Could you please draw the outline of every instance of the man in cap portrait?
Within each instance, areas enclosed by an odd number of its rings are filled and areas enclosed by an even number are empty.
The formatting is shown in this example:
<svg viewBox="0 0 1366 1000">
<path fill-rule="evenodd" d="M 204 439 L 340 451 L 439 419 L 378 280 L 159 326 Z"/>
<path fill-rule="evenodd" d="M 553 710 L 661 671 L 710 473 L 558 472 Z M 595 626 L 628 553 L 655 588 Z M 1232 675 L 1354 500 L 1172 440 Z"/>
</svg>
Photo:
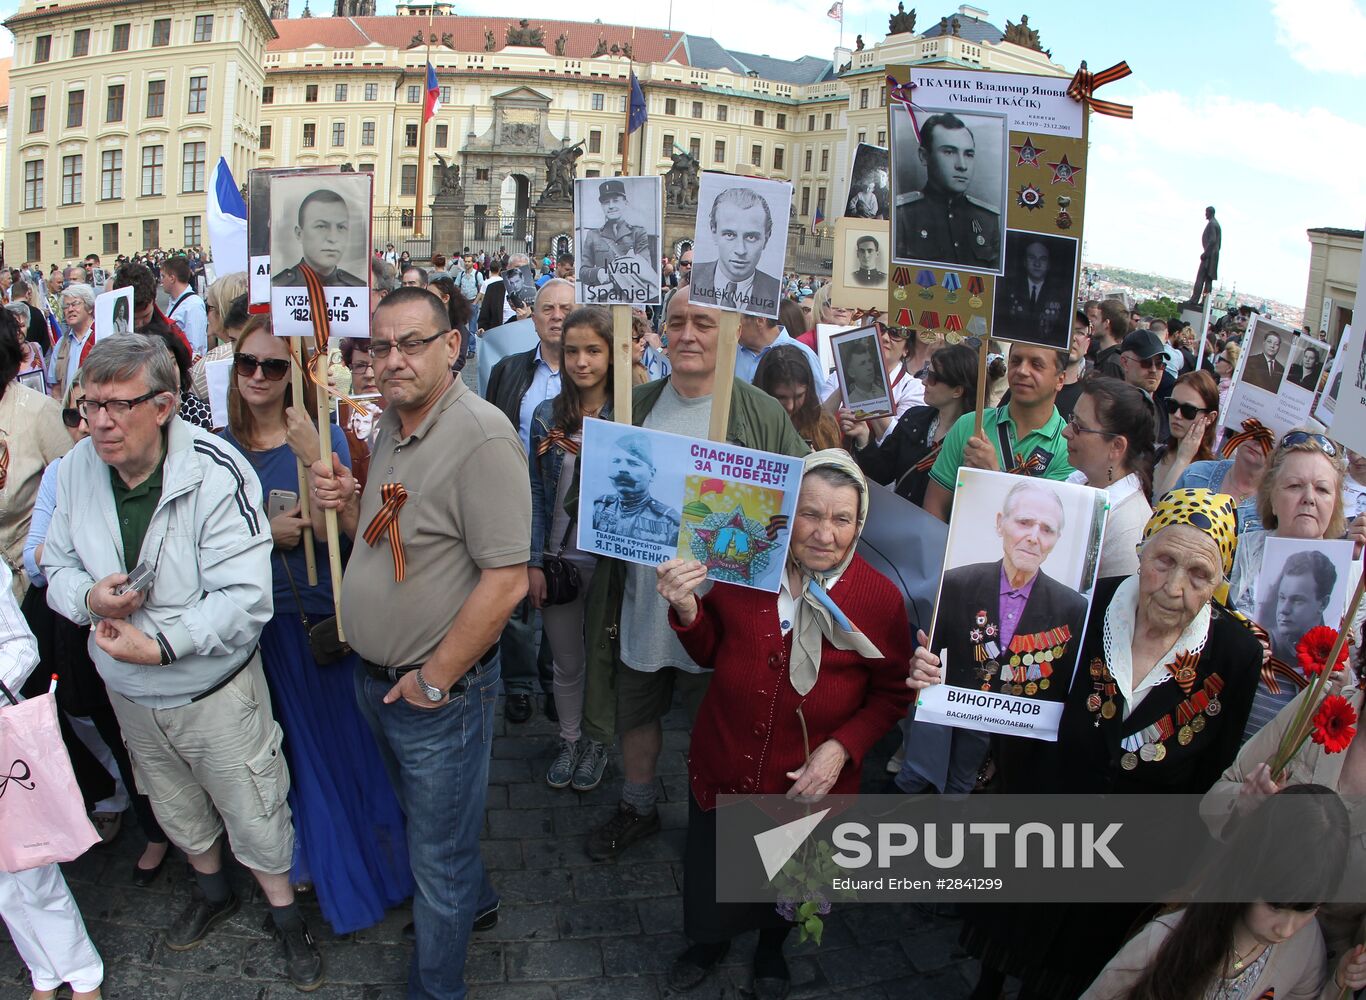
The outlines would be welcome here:
<svg viewBox="0 0 1366 1000">
<path fill-rule="evenodd" d="M 579 277 L 586 290 L 587 301 L 632 303 L 646 300 L 640 293 L 648 291 L 654 274 L 650 235 L 644 227 L 627 222 L 625 215 L 630 206 L 624 181 L 613 179 L 605 181 L 598 186 L 598 196 L 604 221 L 601 227 L 589 230 L 584 240 L 583 263 L 579 270 Z"/>
<path fill-rule="evenodd" d="M 318 189 L 306 196 L 299 207 L 294 234 L 300 245 L 302 257 L 298 264 L 278 271 L 272 277 L 272 285 L 286 287 L 305 286 L 302 265 L 306 264 L 316 272 L 323 286 L 342 287 L 365 287 L 369 282 L 342 269 L 339 265 L 347 255 L 353 238 L 349 205 L 341 195 L 330 189 Z"/>
<path fill-rule="evenodd" d="M 896 259 L 937 262 L 996 271 L 1001 259 L 1001 223 L 999 211 L 968 194 L 977 170 L 975 135 L 965 122 L 949 112 L 929 116 L 920 127 L 919 161 L 927 171 L 924 189 L 897 196 L 895 237 Z"/>
<path fill-rule="evenodd" d="M 681 521 L 680 513 L 651 496 L 650 487 L 656 470 L 650 443 L 646 434 L 627 434 L 615 443 L 608 465 L 609 477 L 616 491 L 597 497 L 593 504 L 593 530 L 625 537 L 638 541 L 671 546 L 677 545 Z"/>
</svg>

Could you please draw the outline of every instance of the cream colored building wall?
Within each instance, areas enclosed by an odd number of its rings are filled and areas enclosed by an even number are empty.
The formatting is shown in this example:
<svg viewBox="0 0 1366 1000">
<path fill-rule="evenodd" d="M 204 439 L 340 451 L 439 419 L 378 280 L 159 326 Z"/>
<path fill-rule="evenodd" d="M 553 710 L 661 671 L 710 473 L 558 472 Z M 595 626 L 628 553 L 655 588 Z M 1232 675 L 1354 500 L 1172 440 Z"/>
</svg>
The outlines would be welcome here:
<svg viewBox="0 0 1366 1000">
<path fill-rule="evenodd" d="M 1325 330 L 1332 344 L 1336 345 L 1344 325 L 1351 322 L 1356 330 L 1366 326 L 1366 317 L 1353 319 L 1352 314 L 1357 297 L 1363 247 L 1362 233 L 1353 231 L 1339 231 L 1309 230 L 1311 253 L 1303 321 L 1314 331 Z M 1326 298 L 1332 300 L 1327 323 L 1323 323 L 1323 309 Z"/>
<path fill-rule="evenodd" d="M 143 249 L 144 221 L 156 220 L 162 248 L 186 245 L 186 218 L 198 218 L 202 241 L 206 241 L 206 183 L 221 154 L 240 181 L 254 164 L 265 46 L 273 31 L 260 0 L 175 2 L 171 0 L 117 0 L 92 11 L 48 2 L 38 11 L 33 0 L 26 0 L 6 23 L 16 38 L 11 85 L 14 131 L 7 158 L 6 197 L 10 209 L 5 218 L 7 258 L 12 261 L 27 258 L 31 234 L 39 234 L 39 259 L 50 262 L 94 254 L 132 253 Z M 164 150 L 163 195 L 141 196 L 142 149 L 160 145 Z M 205 142 L 204 190 L 182 191 L 183 147 L 192 142 Z M 102 199 L 102 154 L 116 150 L 123 153 L 122 197 Z M 78 203 L 62 205 L 63 157 L 82 156 L 82 193 Z M 42 206 L 25 210 L 25 163 L 44 163 Z M 164 117 L 146 117 L 148 84 L 159 79 L 166 82 Z M 206 75 L 208 90 L 205 113 L 190 114 L 190 78 Z M 84 123 L 67 129 L 67 95 L 78 88 L 85 91 Z M 123 120 L 106 122 L 108 87 L 125 86 Z M 45 128 L 29 131 L 30 99 L 37 94 L 47 97 Z M 214 15 L 211 41 L 193 42 L 196 15 Z M 170 45 L 152 48 L 153 22 L 171 18 Z M 89 55 L 71 57 L 75 31 L 90 28 Z M 130 24 L 130 46 L 127 52 L 113 52 L 115 25 Z M 51 35 L 50 61 L 35 63 L 37 39 Z M 106 242 L 105 225 L 117 225 L 117 246 Z M 78 245 L 68 248 L 65 233 L 75 228 Z"/>
</svg>

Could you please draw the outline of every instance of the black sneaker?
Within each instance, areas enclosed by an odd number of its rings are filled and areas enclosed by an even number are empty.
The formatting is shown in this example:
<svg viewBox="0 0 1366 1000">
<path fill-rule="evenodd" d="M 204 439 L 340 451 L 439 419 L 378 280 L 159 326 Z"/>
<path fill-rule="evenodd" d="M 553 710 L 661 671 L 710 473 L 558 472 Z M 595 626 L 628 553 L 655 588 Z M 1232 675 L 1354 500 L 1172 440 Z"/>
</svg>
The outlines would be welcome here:
<svg viewBox="0 0 1366 1000">
<path fill-rule="evenodd" d="M 280 940 L 285 961 L 286 976 L 293 987 L 302 992 L 311 992 L 318 989 L 323 983 L 323 960 L 319 950 L 306 925 L 301 922 L 297 927 L 289 930 L 275 929 Z"/>
<path fill-rule="evenodd" d="M 190 902 L 172 927 L 167 929 L 164 936 L 165 944 L 169 949 L 180 952 L 192 950 L 200 944 L 212 929 L 236 913 L 240 905 L 238 897 L 234 894 L 218 905 L 210 904 L 197 884 L 193 888 Z"/>
<path fill-rule="evenodd" d="M 602 826 L 592 831 L 588 838 L 586 848 L 589 857 L 598 861 L 613 860 L 632 844 L 641 839 L 659 832 L 661 826 L 658 810 L 653 810 L 647 814 L 642 815 L 626 802 L 620 802 L 618 812 Z"/>
</svg>

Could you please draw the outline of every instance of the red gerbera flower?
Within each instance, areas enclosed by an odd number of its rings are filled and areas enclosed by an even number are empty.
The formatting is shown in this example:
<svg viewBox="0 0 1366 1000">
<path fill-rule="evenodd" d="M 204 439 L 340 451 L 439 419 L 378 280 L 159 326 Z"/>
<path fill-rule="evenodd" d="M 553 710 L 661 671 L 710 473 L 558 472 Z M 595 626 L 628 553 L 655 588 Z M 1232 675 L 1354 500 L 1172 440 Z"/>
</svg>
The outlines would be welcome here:
<svg viewBox="0 0 1366 1000">
<path fill-rule="evenodd" d="M 1337 630 L 1327 626 L 1317 626 L 1307 631 L 1296 646 L 1297 658 L 1306 676 L 1316 676 L 1322 669 L 1338 636 Z M 1345 665 L 1349 653 L 1345 642 L 1340 651 L 1335 670 Z"/>
<path fill-rule="evenodd" d="M 1326 753 L 1339 753 L 1346 749 L 1356 733 L 1357 713 L 1342 695 L 1331 695 L 1325 699 L 1314 717 L 1312 738 L 1315 743 L 1321 745 Z"/>
</svg>

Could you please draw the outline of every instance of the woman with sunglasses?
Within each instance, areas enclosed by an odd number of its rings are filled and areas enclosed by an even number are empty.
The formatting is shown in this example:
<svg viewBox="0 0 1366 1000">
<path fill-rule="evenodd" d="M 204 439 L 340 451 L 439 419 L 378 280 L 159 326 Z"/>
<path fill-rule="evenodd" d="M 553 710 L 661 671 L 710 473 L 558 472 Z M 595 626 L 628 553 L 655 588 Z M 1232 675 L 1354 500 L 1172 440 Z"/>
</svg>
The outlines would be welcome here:
<svg viewBox="0 0 1366 1000">
<path fill-rule="evenodd" d="M 1172 489 L 1205 488 L 1231 495 L 1235 499 L 1238 531 L 1240 535 L 1263 527 L 1258 504 L 1258 493 L 1267 471 L 1267 460 L 1274 443 L 1272 435 L 1263 428 L 1254 428 L 1225 442 L 1224 453 L 1233 456 L 1193 462 L 1177 479 Z M 1157 494 L 1154 501 L 1160 501 L 1162 494 Z"/>
<path fill-rule="evenodd" d="M 134 886 L 150 886 L 162 869 L 169 845 L 146 796 L 137 793 L 130 760 L 106 690 L 88 653 L 89 626 L 77 626 L 48 608 L 46 596 L 47 579 L 40 568 L 44 545 L 57 500 L 59 457 L 43 470 L 23 551 L 23 564 L 32 586 L 22 602 L 24 615 L 37 640 L 42 670 L 35 671 L 26 694 L 39 694 L 47 689 L 50 675 L 58 675 L 57 702 L 63 711 L 62 726 L 79 783 L 84 787 L 88 779 L 83 761 L 90 756 L 64 717 L 89 718 L 110 751 L 147 844 L 131 873 Z M 78 381 L 70 386 L 60 414 L 73 446 L 90 436 L 89 426 L 79 408 L 85 394 Z M 112 839 L 121 825 L 120 814 L 96 812 L 92 818 L 103 839 Z M 94 773 L 103 783 L 103 768 Z"/>
<path fill-rule="evenodd" d="M 1346 463 L 1341 447 L 1313 429 L 1301 428 L 1286 434 L 1272 453 L 1257 498 L 1264 530 L 1249 531 L 1241 535 L 1229 580 L 1229 605 L 1260 624 L 1272 638 L 1274 661 L 1262 676 L 1243 738 L 1245 742 L 1270 721 L 1301 690 L 1303 678 L 1292 659 L 1286 671 L 1276 669 L 1274 662 L 1285 662 L 1285 648 L 1292 649 L 1299 637 L 1277 638 L 1282 631 L 1279 613 L 1270 621 L 1259 605 L 1269 595 L 1257 593 L 1267 537 L 1315 540 L 1347 538 L 1356 543 L 1348 578 L 1348 594 L 1357 585 L 1362 569 L 1359 559 L 1366 540 L 1366 521 L 1359 519 L 1348 529 L 1345 523 L 1342 489 Z M 1360 626 L 1366 610 L 1360 609 L 1352 629 L 1354 642 L 1360 640 Z M 1341 609 L 1328 615 L 1330 626 L 1338 627 Z"/>
<path fill-rule="evenodd" d="M 1098 577 L 1129 576 L 1139 571 L 1137 548 L 1152 512 L 1148 499 L 1151 483 L 1155 418 L 1150 402 L 1138 388 L 1107 376 L 1092 376 L 1083 381 L 1081 394 L 1062 433 L 1067 442 L 1068 460 L 1076 471 L 1068 480 L 1106 490 L 1110 505 L 1099 561 Z"/>
<path fill-rule="evenodd" d="M 841 409 L 841 429 L 847 437 L 855 460 L 870 478 L 885 485 L 892 484 L 899 495 L 918 505 L 922 504 L 931 468 L 940 451 L 943 439 L 958 418 L 975 408 L 975 390 L 978 374 L 978 352 L 965 344 L 939 347 L 916 379 L 923 385 L 924 404 L 911 408 L 897 422 L 893 430 L 880 444 L 875 442 L 867 422 L 855 419 L 848 410 Z"/>
<path fill-rule="evenodd" d="M 820 407 L 818 392 L 807 357 L 795 346 L 786 344 L 771 348 L 764 354 L 755 370 L 753 385 L 780 401 L 797 432 L 813 450 L 841 447 L 840 430 L 834 419 Z"/>
<path fill-rule="evenodd" d="M 1192 371 L 1179 376 L 1168 399 L 1163 401 L 1169 420 L 1169 437 L 1167 442 L 1159 446 L 1150 495 L 1156 500 L 1174 487 L 1183 472 L 1194 462 L 1210 461 L 1214 458 L 1213 445 L 1218 421 L 1219 392 L 1213 377 L 1203 371 Z"/>
<path fill-rule="evenodd" d="M 305 379 L 302 400 L 295 400 L 289 379 L 291 364 L 287 340 L 274 336 L 267 316 L 254 316 L 237 341 L 228 395 L 229 427 L 221 435 L 246 456 L 256 470 L 267 503 L 275 549 L 272 565 L 275 614 L 262 630 L 260 648 L 276 717 L 281 726 L 291 777 L 289 799 L 296 830 L 296 853 L 290 881 L 314 885 L 323 914 L 337 935 L 372 926 L 413 892 L 403 818 L 371 733 L 358 708 L 353 690 L 354 653 L 337 662 L 321 666 L 312 651 L 309 632 L 333 614 L 332 585 L 321 509 L 312 508 L 318 585 L 309 586 L 302 536 L 308 520 L 299 513 L 297 460 L 310 464 L 319 458 L 319 435 L 309 415 L 316 411 L 313 385 Z M 343 432 L 333 424 L 331 448 L 344 465 L 351 459 Z M 283 494 L 284 511 L 274 511 Z"/>
<path fill-rule="evenodd" d="M 545 778 L 552 788 L 572 787 L 575 791 L 588 792 L 600 784 L 610 747 L 582 735 L 586 655 L 583 612 L 597 559 L 577 548 L 572 530 L 576 522 L 564 508 L 565 499 L 578 473 L 578 459 L 585 417 L 612 418 L 612 317 L 605 307 L 589 306 L 575 309 L 564 319 L 562 341 L 562 381 L 559 395 L 536 406 L 531 423 L 529 464 L 532 499 L 531 558 L 528 569 L 528 597 L 533 607 L 540 608 L 553 657 L 554 702 L 559 719 L 560 743 Z M 579 571 L 579 588 L 573 601 L 547 606 L 546 555 L 565 558 Z"/>
</svg>

